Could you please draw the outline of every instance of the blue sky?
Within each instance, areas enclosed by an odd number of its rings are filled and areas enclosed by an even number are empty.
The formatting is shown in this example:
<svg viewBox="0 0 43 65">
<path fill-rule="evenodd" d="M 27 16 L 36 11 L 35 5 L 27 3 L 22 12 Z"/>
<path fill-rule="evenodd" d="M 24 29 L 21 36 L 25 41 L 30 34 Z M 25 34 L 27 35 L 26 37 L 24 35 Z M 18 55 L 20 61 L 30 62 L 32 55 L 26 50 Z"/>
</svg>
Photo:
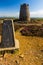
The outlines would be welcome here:
<svg viewBox="0 0 43 65">
<path fill-rule="evenodd" d="M 20 7 L 21 4 L 25 3 L 29 4 L 30 9 L 29 7 L 30 13 L 30 17 L 43 17 L 43 0 L 0 0 L 0 16 L 10 16 L 19 17 Z"/>
</svg>

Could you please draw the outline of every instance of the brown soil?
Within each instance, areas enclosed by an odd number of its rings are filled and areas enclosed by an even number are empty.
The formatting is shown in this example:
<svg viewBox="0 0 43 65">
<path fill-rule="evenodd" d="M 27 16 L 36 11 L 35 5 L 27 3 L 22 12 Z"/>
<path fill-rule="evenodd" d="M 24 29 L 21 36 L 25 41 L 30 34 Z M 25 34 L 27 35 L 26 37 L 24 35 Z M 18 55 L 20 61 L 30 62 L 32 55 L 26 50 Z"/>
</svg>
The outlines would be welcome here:
<svg viewBox="0 0 43 65">
<path fill-rule="evenodd" d="M 43 51 L 40 50 L 43 50 L 43 38 L 42 37 L 38 37 L 32 36 L 34 37 L 30 36 L 23 36 L 21 35 L 19 30 L 18 29 L 15 33 L 15 37 L 19 40 L 20 47 L 19 51 L 13 54 L 5 54 L 4 57 L 0 57 L 0 65 L 42 65 L 43 63 Z"/>
</svg>

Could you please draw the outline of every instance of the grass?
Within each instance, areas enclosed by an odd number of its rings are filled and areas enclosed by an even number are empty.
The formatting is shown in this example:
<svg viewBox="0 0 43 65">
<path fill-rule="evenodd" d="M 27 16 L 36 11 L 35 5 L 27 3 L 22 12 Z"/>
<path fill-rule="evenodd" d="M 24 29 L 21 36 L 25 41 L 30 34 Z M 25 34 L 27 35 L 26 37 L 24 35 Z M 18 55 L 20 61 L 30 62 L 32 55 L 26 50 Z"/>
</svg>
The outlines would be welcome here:
<svg viewBox="0 0 43 65">
<path fill-rule="evenodd" d="M 20 65 L 41 65 L 43 61 L 42 62 L 43 57 L 43 53 L 39 50 L 43 49 L 43 37 L 39 37 L 31 36 L 22 36 L 19 29 L 17 31 L 16 29 L 15 36 L 19 41 L 20 46 L 19 51 L 19 53 L 16 49 L 15 52 L 13 55 L 8 55 L 6 56 L 7 60 L 7 63 L 10 63 L 8 62 L 12 63 L 12 65 L 15 65 L 13 63 L 16 61 L 14 60 L 18 60 L 20 63 Z M 24 56 L 22 60 L 22 58 L 19 58 L 19 56 L 20 54 Z M 6 61 L 4 60 L 3 60 L 4 62 Z M 12 62 L 11 62 L 11 61 L 12 61 Z"/>
<path fill-rule="evenodd" d="M 20 49 L 19 54 L 24 54 L 25 59 L 25 63 L 24 60 L 23 60 L 21 64 L 24 65 L 29 65 L 27 64 L 32 65 L 41 65 L 42 61 L 41 61 L 43 57 L 43 55 L 40 50 L 43 49 L 43 38 L 42 37 L 38 37 L 32 36 L 34 37 L 30 36 L 23 36 L 19 33 L 21 32 L 17 30 L 15 34 L 15 36 L 19 41 L 20 45 Z M 21 62 L 21 61 L 20 60 L 20 62 Z M 25 64 L 22 64 L 23 63 Z"/>
</svg>

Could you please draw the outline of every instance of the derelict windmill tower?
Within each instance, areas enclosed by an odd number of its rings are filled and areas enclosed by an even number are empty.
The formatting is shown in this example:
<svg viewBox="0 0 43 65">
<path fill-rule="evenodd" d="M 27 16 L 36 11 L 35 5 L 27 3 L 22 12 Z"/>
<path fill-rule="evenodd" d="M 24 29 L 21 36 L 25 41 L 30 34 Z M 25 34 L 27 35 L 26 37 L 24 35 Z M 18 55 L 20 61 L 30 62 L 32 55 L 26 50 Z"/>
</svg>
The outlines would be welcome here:
<svg viewBox="0 0 43 65">
<path fill-rule="evenodd" d="M 29 5 L 24 3 L 24 5 L 23 3 L 20 7 L 20 14 L 19 19 L 22 21 L 30 21 L 30 14 L 29 9 Z"/>
</svg>

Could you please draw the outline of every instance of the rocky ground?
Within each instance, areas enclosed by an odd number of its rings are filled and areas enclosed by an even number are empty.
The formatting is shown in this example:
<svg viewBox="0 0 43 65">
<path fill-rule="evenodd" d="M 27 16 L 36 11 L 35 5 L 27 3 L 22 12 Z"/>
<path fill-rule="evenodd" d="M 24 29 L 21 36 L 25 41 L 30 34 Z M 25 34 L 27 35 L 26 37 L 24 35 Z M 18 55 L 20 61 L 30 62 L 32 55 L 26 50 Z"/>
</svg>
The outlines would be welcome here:
<svg viewBox="0 0 43 65">
<path fill-rule="evenodd" d="M 0 57 L 0 65 L 43 65 L 43 38 L 42 37 L 38 37 L 32 36 L 34 37 L 30 36 L 23 36 L 21 35 L 19 30 L 18 29 L 15 33 L 15 37 L 19 40 L 20 46 L 19 51 L 17 51 L 13 54 L 7 54 L 7 53 L 3 56 L 5 57 Z"/>
</svg>

